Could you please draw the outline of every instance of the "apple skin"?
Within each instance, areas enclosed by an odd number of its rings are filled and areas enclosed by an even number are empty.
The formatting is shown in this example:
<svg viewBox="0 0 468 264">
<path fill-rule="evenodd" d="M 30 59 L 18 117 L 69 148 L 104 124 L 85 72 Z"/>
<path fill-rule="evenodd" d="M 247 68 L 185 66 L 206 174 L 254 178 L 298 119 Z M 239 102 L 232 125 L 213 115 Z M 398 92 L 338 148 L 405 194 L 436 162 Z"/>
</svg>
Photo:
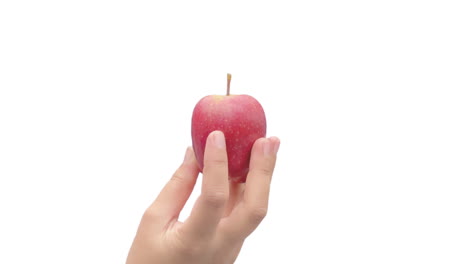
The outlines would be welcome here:
<svg viewBox="0 0 468 264">
<path fill-rule="evenodd" d="M 193 112 L 191 130 L 192 144 L 199 168 L 203 170 L 204 151 L 208 135 L 213 131 L 217 130 L 223 132 L 226 140 L 226 145 L 228 158 L 229 178 L 232 182 L 241 183 L 245 182 L 249 169 L 249 165 L 252 146 L 257 139 L 266 136 L 266 119 L 264 111 L 260 103 L 253 97 L 249 95 L 209 95 L 202 98 L 196 105 Z"/>
</svg>

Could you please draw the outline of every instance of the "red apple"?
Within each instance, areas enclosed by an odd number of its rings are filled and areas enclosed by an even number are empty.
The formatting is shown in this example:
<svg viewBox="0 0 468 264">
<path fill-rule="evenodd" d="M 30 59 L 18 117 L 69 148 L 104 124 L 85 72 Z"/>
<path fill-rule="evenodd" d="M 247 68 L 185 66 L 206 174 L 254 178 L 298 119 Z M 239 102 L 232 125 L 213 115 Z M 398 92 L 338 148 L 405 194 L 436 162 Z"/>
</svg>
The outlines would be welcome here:
<svg viewBox="0 0 468 264">
<path fill-rule="evenodd" d="M 223 132 L 225 136 L 228 159 L 229 179 L 234 182 L 245 182 L 249 169 L 250 155 L 253 144 L 259 138 L 266 136 L 266 119 L 264 111 L 260 103 L 253 97 L 249 95 L 234 95 L 230 94 L 230 85 L 231 75 L 228 74 L 227 95 L 209 95 L 202 98 L 196 105 L 193 112 L 191 132 L 193 149 L 200 169 L 203 170 L 203 163 L 205 146 L 208 135 L 213 131 L 218 130 Z"/>
</svg>

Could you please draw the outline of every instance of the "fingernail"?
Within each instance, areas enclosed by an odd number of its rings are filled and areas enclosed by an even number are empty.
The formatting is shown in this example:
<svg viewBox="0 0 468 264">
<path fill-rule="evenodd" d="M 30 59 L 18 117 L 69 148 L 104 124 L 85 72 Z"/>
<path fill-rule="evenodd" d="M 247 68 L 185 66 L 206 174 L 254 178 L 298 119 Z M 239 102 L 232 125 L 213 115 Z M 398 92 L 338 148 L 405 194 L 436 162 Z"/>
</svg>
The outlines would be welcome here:
<svg viewBox="0 0 468 264">
<path fill-rule="evenodd" d="M 220 131 L 216 131 L 214 132 L 213 133 L 213 140 L 216 147 L 221 148 L 225 148 L 225 139 L 224 134 Z"/>
<path fill-rule="evenodd" d="M 265 139 L 263 143 L 263 147 L 264 155 L 268 156 L 271 155 L 276 155 L 279 149 L 280 143 L 279 139 L 275 138 L 277 137 L 272 137 L 274 138 Z"/>
<path fill-rule="evenodd" d="M 273 150 L 275 155 L 277 154 L 280 146 L 280 141 L 278 138 L 276 141 L 275 139 Z"/>
<path fill-rule="evenodd" d="M 263 139 L 263 151 L 265 156 L 268 156 L 273 154 L 273 150 L 271 142 L 269 139 Z"/>
<path fill-rule="evenodd" d="M 188 163 L 190 161 L 193 154 L 189 147 L 186 149 L 186 153 L 185 154 L 183 163 Z"/>
</svg>

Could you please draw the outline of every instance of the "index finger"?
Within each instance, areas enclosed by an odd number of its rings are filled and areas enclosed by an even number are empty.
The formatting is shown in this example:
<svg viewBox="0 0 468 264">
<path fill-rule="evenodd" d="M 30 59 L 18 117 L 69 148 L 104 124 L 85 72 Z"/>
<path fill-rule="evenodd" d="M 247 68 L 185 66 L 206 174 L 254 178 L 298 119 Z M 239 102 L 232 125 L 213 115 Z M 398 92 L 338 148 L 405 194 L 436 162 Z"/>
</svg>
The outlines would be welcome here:
<svg viewBox="0 0 468 264">
<path fill-rule="evenodd" d="M 197 239 L 212 235 L 215 231 L 219 222 L 223 215 L 224 210 L 229 194 L 228 169 L 228 165 L 225 139 L 223 133 L 219 131 L 215 131 L 208 136 L 204 155 L 204 162 L 203 177 L 201 195 L 197 200 L 191 213 L 184 225 L 191 238 Z"/>
</svg>

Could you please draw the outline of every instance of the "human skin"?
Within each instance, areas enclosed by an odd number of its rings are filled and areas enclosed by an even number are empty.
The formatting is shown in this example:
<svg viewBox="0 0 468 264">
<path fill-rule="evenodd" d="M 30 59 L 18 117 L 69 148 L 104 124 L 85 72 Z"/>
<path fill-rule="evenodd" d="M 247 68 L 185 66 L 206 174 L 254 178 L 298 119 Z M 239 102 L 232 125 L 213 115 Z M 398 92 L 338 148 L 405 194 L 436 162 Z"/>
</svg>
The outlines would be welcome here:
<svg viewBox="0 0 468 264">
<path fill-rule="evenodd" d="M 223 133 L 219 131 L 213 131 L 208 137 L 205 151 L 201 193 L 195 203 L 190 215 L 185 222 L 180 222 L 178 218 L 181 211 L 194 188 L 199 172 L 198 166 L 192 148 L 187 149 L 184 161 L 164 187 L 156 199 L 145 212 L 142 218 L 127 258 L 127 264 L 226 264 L 234 263 L 240 251 L 244 241 L 257 227 L 267 214 L 270 186 L 280 142 L 276 137 L 257 139 L 252 147 L 249 174 L 245 184 L 233 183 L 228 180 L 228 165 L 225 139 Z"/>
</svg>

